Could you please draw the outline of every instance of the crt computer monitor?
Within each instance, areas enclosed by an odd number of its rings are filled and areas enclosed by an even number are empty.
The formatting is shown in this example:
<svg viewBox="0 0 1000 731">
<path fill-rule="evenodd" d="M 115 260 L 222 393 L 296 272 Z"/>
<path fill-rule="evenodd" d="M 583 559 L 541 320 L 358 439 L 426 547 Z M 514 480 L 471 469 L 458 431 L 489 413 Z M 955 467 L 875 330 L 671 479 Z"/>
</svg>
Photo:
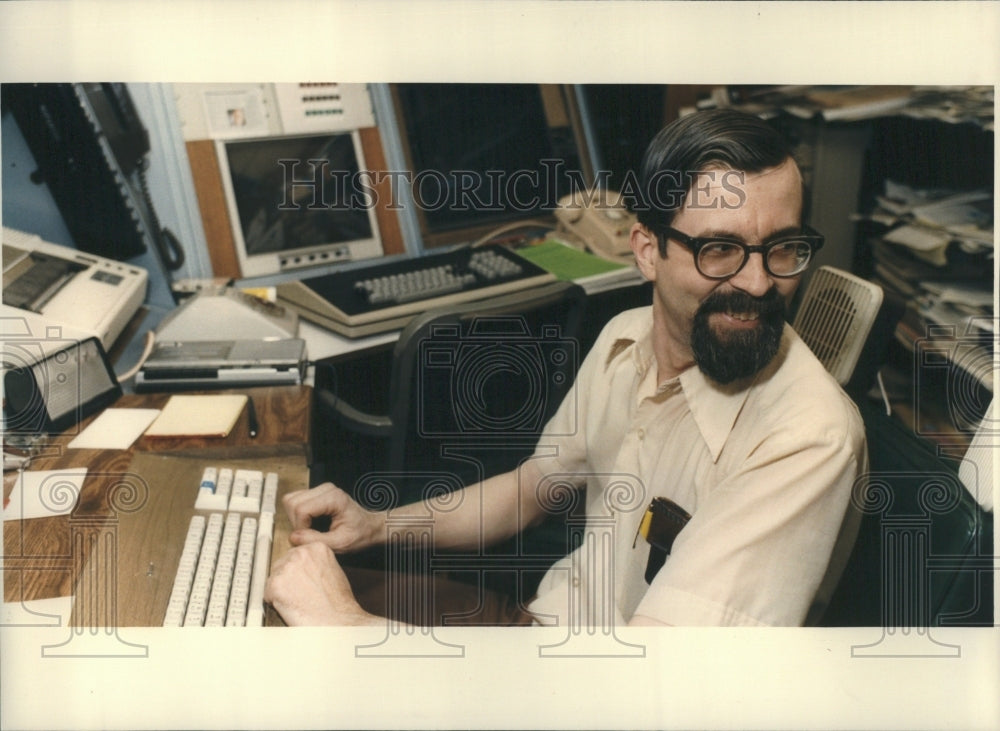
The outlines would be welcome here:
<svg viewBox="0 0 1000 731">
<path fill-rule="evenodd" d="M 244 277 L 260 276 L 381 256 L 382 247 L 359 138 L 356 131 L 328 134 L 302 135 L 216 141 L 217 150 L 237 256 Z"/>
<path fill-rule="evenodd" d="M 468 232 L 483 231 L 526 219 L 549 216 L 561 196 L 571 192 L 571 182 L 582 179 L 587 153 L 573 119 L 575 110 L 572 95 L 565 86 L 516 83 L 402 83 L 393 85 L 396 118 L 403 137 L 424 246 L 432 247 L 476 237 Z"/>
</svg>

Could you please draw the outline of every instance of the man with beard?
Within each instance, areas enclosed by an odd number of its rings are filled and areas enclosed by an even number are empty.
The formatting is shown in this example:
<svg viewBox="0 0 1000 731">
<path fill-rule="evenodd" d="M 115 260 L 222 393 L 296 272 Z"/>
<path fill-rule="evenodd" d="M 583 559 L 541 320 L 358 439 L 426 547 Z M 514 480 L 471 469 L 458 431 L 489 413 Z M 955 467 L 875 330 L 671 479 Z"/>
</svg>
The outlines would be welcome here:
<svg viewBox="0 0 1000 731">
<path fill-rule="evenodd" d="M 579 370 L 574 388 L 546 428 L 534 456 L 512 472 L 464 489 L 456 508 L 434 514 L 434 547 L 471 549 L 507 538 L 542 519 L 563 490 L 576 490 L 586 502 L 588 522 L 579 548 L 550 568 L 525 612 L 515 607 L 497 623 L 530 621 L 606 628 L 612 625 L 798 625 L 810 621 L 839 575 L 856 527 L 849 505 L 852 487 L 867 465 L 863 427 L 855 406 L 784 320 L 785 308 L 823 237 L 803 226 L 803 184 L 786 142 L 765 121 L 732 110 L 715 110 L 688 116 L 666 127 L 651 143 L 644 159 L 631 243 L 639 271 L 653 283 L 653 306 L 624 312 L 607 324 Z M 385 621 L 358 603 L 333 554 L 386 542 L 387 514 L 363 511 L 340 490 L 328 484 L 286 498 L 295 548 L 275 567 L 266 596 L 289 623 L 359 624 Z M 393 517 L 427 515 L 428 505 L 393 509 Z M 310 530 L 311 518 L 332 515 L 329 532 Z"/>
</svg>

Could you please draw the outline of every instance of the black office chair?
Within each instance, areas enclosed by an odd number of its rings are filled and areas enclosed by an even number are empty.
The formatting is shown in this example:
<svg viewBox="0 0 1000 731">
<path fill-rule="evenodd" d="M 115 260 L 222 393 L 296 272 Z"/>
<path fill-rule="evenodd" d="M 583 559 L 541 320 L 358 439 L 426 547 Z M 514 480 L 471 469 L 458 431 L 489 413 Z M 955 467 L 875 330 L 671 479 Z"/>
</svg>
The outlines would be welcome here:
<svg viewBox="0 0 1000 731">
<path fill-rule="evenodd" d="M 841 577 L 818 623 L 825 626 L 881 626 L 885 628 L 943 626 L 987 626 L 993 623 L 992 514 L 983 510 L 960 482 L 956 463 L 943 457 L 865 397 L 886 357 L 886 349 L 904 307 L 893 297 L 884 298 L 880 286 L 831 267 L 821 267 L 810 282 L 792 326 L 859 406 L 865 424 L 871 469 L 853 497 L 853 507 L 862 513 L 858 535 Z"/>
<path fill-rule="evenodd" d="M 571 387 L 582 356 L 578 340 L 586 302 L 585 290 L 570 282 L 554 282 L 544 286 L 491 299 L 435 309 L 414 318 L 402 332 L 392 354 L 386 413 L 376 414 L 360 409 L 332 390 L 318 387 L 316 395 L 321 417 L 328 414 L 343 430 L 384 441 L 387 447 L 375 469 L 359 475 L 349 490 L 361 504 L 375 509 L 408 503 L 449 492 L 511 469 L 532 453 L 544 426 Z M 556 559 L 568 551 L 562 515 L 492 551 L 490 555 L 520 556 L 527 552 Z M 501 581 L 486 584 L 514 594 L 519 571 L 513 570 Z M 521 590 L 530 591 L 541 570 L 532 573 Z"/>
<path fill-rule="evenodd" d="M 870 448 L 869 488 L 854 495 L 855 504 L 863 511 L 858 537 L 841 579 L 819 624 L 826 626 L 880 626 L 884 628 L 954 626 L 993 626 L 993 588 L 995 565 L 993 546 L 993 514 L 983 509 L 960 481 L 957 461 L 940 456 L 934 448 L 916 439 L 911 431 L 877 407 L 860 402 Z"/>
<path fill-rule="evenodd" d="M 350 431 L 387 441 L 384 472 L 401 474 L 440 469 L 441 460 L 456 450 L 481 454 L 483 468 L 472 473 L 478 478 L 515 466 L 518 456 L 498 457 L 497 452 L 519 452 L 533 448 L 541 430 L 572 384 L 580 356 L 577 339 L 583 316 L 586 295 L 580 286 L 567 282 L 555 282 L 535 289 L 428 311 L 410 321 L 393 349 L 387 413 L 375 414 L 361 410 L 330 389 L 317 389 L 318 404 Z M 400 497 L 420 499 L 416 494 Z"/>
</svg>

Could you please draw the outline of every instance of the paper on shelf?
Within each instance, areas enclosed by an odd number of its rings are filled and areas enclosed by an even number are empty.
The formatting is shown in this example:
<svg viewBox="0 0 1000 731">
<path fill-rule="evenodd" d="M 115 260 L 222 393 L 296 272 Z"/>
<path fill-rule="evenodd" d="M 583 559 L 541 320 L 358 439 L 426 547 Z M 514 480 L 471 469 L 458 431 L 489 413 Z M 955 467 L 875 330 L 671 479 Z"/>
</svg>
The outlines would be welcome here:
<svg viewBox="0 0 1000 731">
<path fill-rule="evenodd" d="M 815 87 L 807 92 L 806 99 L 818 107 L 825 120 L 854 120 L 886 115 L 903 108 L 912 101 L 913 87 L 909 86 L 852 86 L 839 88 Z"/>
<path fill-rule="evenodd" d="M 939 301 L 954 303 L 976 307 L 993 307 L 993 292 L 991 286 L 979 286 L 958 282 L 943 282 L 921 281 L 920 286 L 929 293 L 935 296 Z"/>
<path fill-rule="evenodd" d="M 882 238 L 886 241 L 905 246 L 922 259 L 936 266 L 943 266 L 947 265 L 946 251 L 951 238 L 947 233 L 913 225 L 904 225 L 890 231 Z"/>
<path fill-rule="evenodd" d="M 915 251 L 930 251 L 947 246 L 951 237 L 943 232 L 916 225 L 905 225 L 888 232 L 883 238 L 887 241 L 903 245 Z"/>
</svg>

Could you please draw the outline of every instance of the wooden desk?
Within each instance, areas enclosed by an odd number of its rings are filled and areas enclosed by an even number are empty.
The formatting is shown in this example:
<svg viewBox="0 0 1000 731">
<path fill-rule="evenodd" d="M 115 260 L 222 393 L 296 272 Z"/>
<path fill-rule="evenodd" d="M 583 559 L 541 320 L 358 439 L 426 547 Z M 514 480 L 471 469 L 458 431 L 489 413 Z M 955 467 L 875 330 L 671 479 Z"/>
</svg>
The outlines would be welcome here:
<svg viewBox="0 0 1000 731">
<path fill-rule="evenodd" d="M 129 450 L 83 450 L 67 448 L 74 435 L 90 422 L 85 421 L 71 433 L 54 438 L 44 456 L 33 459 L 29 470 L 89 469 L 75 507 L 70 515 L 3 522 L 4 602 L 75 596 L 71 624 L 76 627 L 159 626 L 162 622 L 201 477 L 206 465 L 274 471 L 279 475 L 279 494 L 309 487 L 309 446 L 312 390 L 306 386 L 245 389 L 256 405 L 260 426 L 258 437 L 249 437 L 246 412 L 225 439 L 138 439 Z M 121 408 L 158 408 L 165 404 L 169 394 L 124 395 L 114 406 Z M 287 550 L 288 521 L 280 505 L 275 518 L 272 563 Z M 4 496 L 10 495 L 17 473 L 4 476 Z M 277 618 L 269 612 L 269 623 Z"/>
</svg>

